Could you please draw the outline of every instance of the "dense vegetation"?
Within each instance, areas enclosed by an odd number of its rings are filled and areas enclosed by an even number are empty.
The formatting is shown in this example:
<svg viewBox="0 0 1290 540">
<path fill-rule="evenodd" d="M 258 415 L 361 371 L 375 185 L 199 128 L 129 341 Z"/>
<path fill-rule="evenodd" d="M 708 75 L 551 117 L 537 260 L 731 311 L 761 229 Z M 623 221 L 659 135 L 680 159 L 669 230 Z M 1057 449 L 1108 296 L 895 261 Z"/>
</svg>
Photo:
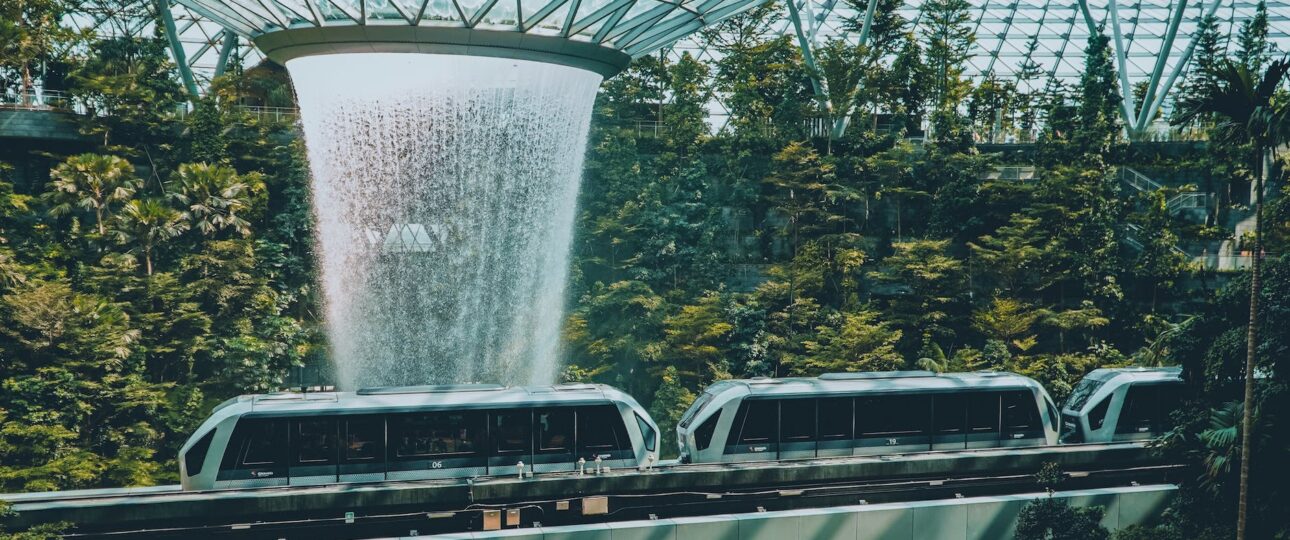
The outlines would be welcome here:
<svg viewBox="0 0 1290 540">
<path fill-rule="evenodd" d="M 1129 144 L 1121 127 L 1116 76 L 1106 36 L 1089 39 L 1084 76 L 1068 85 L 1044 84 L 1037 66 L 1023 66 L 1021 79 L 971 81 L 963 75 L 973 27 L 963 0 L 929 0 L 918 26 L 895 15 L 896 1 L 882 2 L 866 46 L 827 42 L 816 49 L 822 96 L 791 37 L 767 38 L 778 8 L 762 7 L 704 35 L 718 60 L 649 55 L 604 84 L 597 102 L 578 217 L 565 339 L 568 361 L 564 379 L 614 383 L 644 402 L 669 437 L 675 420 L 707 383 L 723 378 L 916 368 L 940 371 L 1006 369 L 1038 378 L 1060 401 L 1085 372 L 1103 366 L 1183 364 L 1193 396 L 1159 448 L 1199 464 L 1204 473 L 1186 488 L 1169 527 L 1135 534 L 1185 538 L 1227 537 L 1234 515 L 1250 279 L 1247 273 L 1216 273 L 1196 266 L 1181 247 L 1223 240 L 1250 212 L 1250 193 L 1268 150 L 1285 143 L 1284 88 L 1266 38 L 1266 18 L 1243 27 L 1227 59 L 1210 20 L 1172 119 L 1210 134 L 1208 144 Z M 222 398 L 294 384 L 292 368 L 326 363 L 313 280 L 305 163 L 291 124 L 261 120 L 246 104 L 289 105 L 290 91 L 279 68 L 233 66 L 190 110 L 160 38 L 91 40 L 58 27 L 64 4 L 55 0 L 0 6 L 0 89 L 12 96 L 35 84 L 67 90 L 83 113 L 75 118 L 88 138 L 83 148 L 45 150 L 51 169 L 36 182 L 0 168 L 0 404 L 0 491 L 18 491 L 175 482 L 174 455 L 188 433 Z M 1290 352 L 1290 258 L 1290 214 L 1279 160 L 1268 172 L 1262 240 L 1268 253 L 1262 278 L 1255 395 L 1250 538 L 1290 534 L 1278 511 L 1290 473 L 1281 462 L 1290 440 L 1275 424 L 1290 412 L 1290 390 L 1279 364 Z M 1272 73 L 1266 129 L 1241 131 L 1230 111 L 1203 106 L 1237 80 L 1256 81 Z M 1167 201 L 1195 188 L 1218 195 L 1198 218 L 1174 211 Z M 1122 166 L 1173 175 L 1158 189 L 1131 190 L 1120 179 Z M 1036 143 L 1019 149 L 983 144 L 1002 131 Z M 999 166 L 1034 166 L 1033 178 L 1001 178 Z M 1038 508 L 1083 523 L 1093 515 Z M 713 115 L 714 95 L 729 114 Z M 1230 238 L 1249 251 L 1254 239 Z"/>
</svg>

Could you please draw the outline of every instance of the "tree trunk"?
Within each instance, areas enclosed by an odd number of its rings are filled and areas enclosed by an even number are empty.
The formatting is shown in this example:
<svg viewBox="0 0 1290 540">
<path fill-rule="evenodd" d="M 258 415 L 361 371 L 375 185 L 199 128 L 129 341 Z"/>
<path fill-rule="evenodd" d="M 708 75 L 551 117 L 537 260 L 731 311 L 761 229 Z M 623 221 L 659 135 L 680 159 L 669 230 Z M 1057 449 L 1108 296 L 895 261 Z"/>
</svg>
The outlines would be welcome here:
<svg viewBox="0 0 1290 540">
<path fill-rule="evenodd" d="M 1254 167 L 1255 177 L 1255 237 L 1252 257 L 1250 289 L 1250 307 L 1247 334 L 1247 348 L 1244 387 L 1239 494 L 1236 540 L 1244 540 L 1246 536 L 1250 462 L 1251 457 L 1254 374 L 1256 359 L 1259 292 L 1261 287 L 1261 238 L 1263 191 L 1263 170 L 1264 150 L 1260 147 L 1256 152 Z"/>
</svg>

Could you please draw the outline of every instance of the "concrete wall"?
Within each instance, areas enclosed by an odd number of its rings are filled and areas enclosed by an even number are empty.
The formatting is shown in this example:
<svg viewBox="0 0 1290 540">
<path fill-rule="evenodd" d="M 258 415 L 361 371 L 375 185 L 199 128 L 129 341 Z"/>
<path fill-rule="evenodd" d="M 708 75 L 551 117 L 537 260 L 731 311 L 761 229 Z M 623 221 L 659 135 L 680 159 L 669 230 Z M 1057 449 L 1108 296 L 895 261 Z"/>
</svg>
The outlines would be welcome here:
<svg viewBox="0 0 1290 540">
<path fill-rule="evenodd" d="M 791 539 L 902 540 L 989 540 L 1013 538 L 1018 512 L 1026 502 L 1044 494 L 1030 494 L 920 502 L 864 505 L 817 509 L 655 520 L 588 525 L 519 529 L 479 533 L 444 535 L 436 538 L 466 539 L 501 538 L 517 540 L 774 540 Z M 1158 519 L 1177 489 L 1171 485 L 1162 485 L 1063 492 L 1056 495 L 1079 507 L 1100 506 L 1106 510 L 1102 524 L 1113 531 L 1134 524 L 1148 524 Z"/>
</svg>

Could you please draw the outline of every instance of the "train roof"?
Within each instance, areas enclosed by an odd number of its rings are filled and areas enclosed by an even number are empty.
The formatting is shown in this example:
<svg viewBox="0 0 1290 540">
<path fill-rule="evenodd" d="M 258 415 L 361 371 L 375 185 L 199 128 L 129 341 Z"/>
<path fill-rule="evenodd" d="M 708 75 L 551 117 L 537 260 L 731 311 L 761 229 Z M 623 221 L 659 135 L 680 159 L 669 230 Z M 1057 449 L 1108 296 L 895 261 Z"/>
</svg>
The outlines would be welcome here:
<svg viewBox="0 0 1290 540">
<path fill-rule="evenodd" d="M 276 414 L 289 415 L 326 413 L 330 412 L 363 413 L 396 412 L 401 410 L 442 409 L 474 409 L 499 408 L 529 405 L 566 405 L 631 400 L 626 395 L 610 386 L 595 384 L 566 384 L 543 386 L 511 386 L 480 384 L 366 388 L 353 392 L 315 392 L 307 393 L 289 392 L 238 396 L 219 405 L 213 412 L 234 408 L 244 414 Z"/>
<path fill-rule="evenodd" d="M 1043 388 L 1031 378 L 1007 372 L 975 372 L 938 374 L 928 371 L 897 371 L 887 372 L 833 373 L 816 377 L 760 378 L 719 381 L 707 390 L 714 395 L 733 388 L 745 387 L 752 396 L 777 396 L 860 393 L 908 390 L 934 390 L 1008 388 Z"/>
<path fill-rule="evenodd" d="M 1167 367 L 1138 367 L 1116 368 L 1100 368 L 1089 373 L 1084 377 L 1095 380 L 1105 382 L 1122 377 L 1135 382 L 1146 382 L 1159 381 L 1166 382 L 1181 381 L 1182 368 L 1177 366 Z"/>
</svg>

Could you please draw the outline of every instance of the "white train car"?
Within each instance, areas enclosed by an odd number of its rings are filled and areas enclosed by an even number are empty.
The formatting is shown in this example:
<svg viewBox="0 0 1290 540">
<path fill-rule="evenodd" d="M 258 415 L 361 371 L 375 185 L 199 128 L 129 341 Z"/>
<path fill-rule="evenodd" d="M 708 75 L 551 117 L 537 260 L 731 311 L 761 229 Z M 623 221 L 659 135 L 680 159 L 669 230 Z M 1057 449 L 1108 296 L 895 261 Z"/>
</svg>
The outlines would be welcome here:
<svg viewBox="0 0 1290 540">
<path fill-rule="evenodd" d="M 1097 369 L 1086 375 L 1071 393 L 1062 409 L 1062 428 L 1061 443 L 1101 443 L 1150 439 L 1170 429 L 1169 414 L 1180 405 L 1183 384 L 1180 367 L 1157 368 L 1119 368 Z"/>
<path fill-rule="evenodd" d="M 536 387 L 509 387 L 497 385 L 460 385 L 372 388 L 355 392 L 293 393 L 239 396 L 219 405 L 180 450 L 181 483 L 184 490 L 196 490 L 463 477 L 516 474 L 522 468 L 529 472 L 575 471 L 579 458 L 614 468 L 639 466 L 657 455 L 658 429 L 648 414 L 631 396 L 605 385 L 574 384 Z"/>
<path fill-rule="evenodd" d="M 1058 413 L 1046 391 L 1035 380 L 1011 373 L 989 372 L 937 374 L 930 372 L 906 371 L 826 374 L 816 378 L 762 378 L 721 381 L 710 386 L 681 417 L 677 430 L 681 459 L 686 462 L 730 462 L 899 453 L 999 447 L 1056 445 L 1058 434 Z"/>
</svg>

